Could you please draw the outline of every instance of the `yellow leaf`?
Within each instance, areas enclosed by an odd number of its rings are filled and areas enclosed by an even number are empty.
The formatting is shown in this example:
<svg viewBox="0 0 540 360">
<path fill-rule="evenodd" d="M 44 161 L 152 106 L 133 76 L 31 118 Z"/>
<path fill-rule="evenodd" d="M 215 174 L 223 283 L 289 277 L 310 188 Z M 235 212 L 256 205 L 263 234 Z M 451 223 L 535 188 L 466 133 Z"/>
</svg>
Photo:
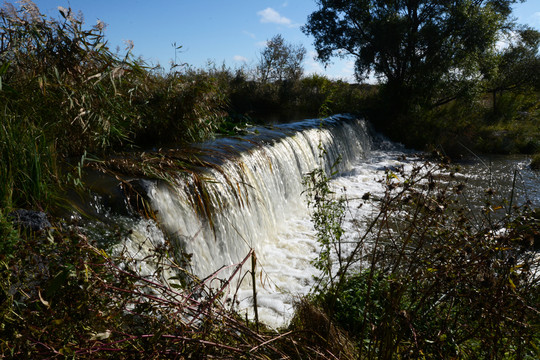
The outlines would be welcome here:
<svg viewBox="0 0 540 360">
<path fill-rule="evenodd" d="M 44 300 L 41 294 L 41 292 L 42 291 L 38 290 L 38 295 L 41 302 L 48 308 L 50 308 L 50 305 L 48 301 Z"/>
</svg>

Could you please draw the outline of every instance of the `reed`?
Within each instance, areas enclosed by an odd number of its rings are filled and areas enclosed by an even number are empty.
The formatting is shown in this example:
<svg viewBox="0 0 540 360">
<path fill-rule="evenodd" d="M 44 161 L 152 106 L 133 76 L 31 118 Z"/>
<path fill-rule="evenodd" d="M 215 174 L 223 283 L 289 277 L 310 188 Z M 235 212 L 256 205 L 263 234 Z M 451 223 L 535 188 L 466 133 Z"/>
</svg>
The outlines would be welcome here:
<svg viewBox="0 0 540 360">
<path fill-rule="evenodd" d="M 206 140 L 213 135 L 223 117 L 226 100 L 211 77 L 204 73 L 192 72 L 186 77 L 177 72 L 166 74 L 150 68 L 142 61 L 133 57 L 129 45 L 124 55 L 115 54 L 109 49 L 104 33 L 104 24 L 99 22 L 87 29 L 81 18 L 70 9 L 59 8 L 59 18 L 46 18 L 32 1 L 23 1 L 16 6 L 7 2 L 0 10 L 0 104 L 2 111 L 1 142 L 2 164 L 0 199 L 3 206 L 47 206 L 65 181 L 64 177 L 58 177 L 56 169 L 86 153 L 103 156 L 112 150 L 125 149 L 138 145 L 173 143 L 180 144 Z"/>
<path fill-rule="evenodd" d="M 27 204 L 36 204 L 40 207 L 44 207 L 50 202 L 55 179 L 57 175 L 56 161 L 56 154 L 53 144 L 49 143 L 42 132 L 33 125 L 27 118 L 22 118 L 6 110 L 0 116 L 0 207 L 9 209 Z"/>
</svg>

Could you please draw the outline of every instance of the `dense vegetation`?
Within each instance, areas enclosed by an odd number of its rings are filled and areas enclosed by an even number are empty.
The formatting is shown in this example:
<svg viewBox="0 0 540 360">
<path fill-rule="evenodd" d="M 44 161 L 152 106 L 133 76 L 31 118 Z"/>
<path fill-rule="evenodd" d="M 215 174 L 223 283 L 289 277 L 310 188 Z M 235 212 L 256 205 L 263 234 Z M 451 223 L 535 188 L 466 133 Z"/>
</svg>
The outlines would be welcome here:
<svg viewBox="0 0 540 360">
<path fill-rule="evenodd" d="M 539 356 L 540 314 L 538 307 L 540 287 L 538 250 L 540 246 L 540 211 L 526 207 L 516 208 L 497 201 L 493 191 L 486 191 L 483 210 L 473 215 L 466 194 L 467 185 L 455 176 L 458 167 L 443 162 L 439 164 L 416 162 L 411 169 L 388 170 L 381 182 L 385 190 L 381 197 L 365 194 L 363 203 L 373 203 L 376 210 L 370 219 L 359 219 L 358 230 L 352 234 L 345 234 L 343 214 L 352 210 L 348 205 L 346 194 L 339 195 L 331 186 L 328 176 L 319 169 L 306 175 L 306 184 L 321 251 L 314 264 L 322 271 L 309 306 L 320 306 L 334 323 L 329 322 L 319 331 L 326 334 L 336 325 L 347 331 L 355 348 L 352 358 L 381 359 L 407 358 L 534 359 Z M 297 317 L 298 323 L 310 326 L 301 317 Z"/>
<path fill-rule="evenodd" d="M 493 145 L 480 142 L 480 148 L 490 151 L 500 149 L 504 151 L 538 151 L 538 121 L 537 106 L 538 102 L 540 58 L 538 54 L 540 43 L 540 33 L 532 28 L 512 23 L 511 7 L 517 0 L 402 1 L 368 0 L 354 1 L 318 0 L 319 9 L 309 16 L 304 32 L 315 37 L 314 44 L 321 60 L 326 62 L 333 56 L 346 54 L 355 59 L 357 79 L 363 79 L 372 74 L 381 80 L 380 99 L 385 106 L 378 105 L 372 118 L 379 127 L 395 137 L 404 139 L 407 143 L 420 147 L 428 143 L 450 145 L 462 136 L 469 143 L 476 137 L 484 137 L 482 121 L 505 122 L 510 134 L 498 134 L 485 142 L 512 142 L 516 137 L 508 121 L 531 123 L 531 128 L 516 130 L 532 132 L 535 140 L 506 147 L 501 143 Z M 403 138 L 403 128 L 409 129 L 411 133 Z M 503 47 L 497 45 L 502 39 L 509 46 Z M 484 94 L 492 94 L 488 105 Z M 491 115 L 486 110 L 486 104 L 491 108 Z M 449 133 L 455 138 L 440 135 Z"/>
<path fill-rule="evenodd" d="M 149 175 L 163 170 L 168 162 L 139 153 L 151 147 L 173 145 L 177 148 L 221 134 L 237 134 L 248 124 L 345 112 L 361 113 L 399 140 L 418 147 L 434 145 L 448 152 L 461 151 L 463 146 L 477 151 L 534 153 L 540 151 L 539 81 L 538 56 L 540 37 L 533 29 L 519 28 L 509 47 L 496 51 L 475 39 L 468 50 L 430 76 L 445 83 L 421 80 L 418 75 L 429 75 L 424 68 L 415 69 L 398 84 L 360 85 L 302 73 L 301 63 L 306 51 L 278 36 L 269 41 L 256 69 L 232 69 L 210 63 L 204 70 L 176 64 L 167 72 L 132 56 L 130 43 L 124 54 L 113 53 L 108 47 L 102 22 L 89 28 L 69 9 L 60 9 L 58 18 L 46 18 L 30 0 L 16 5 L 5 3 L 0 12 L 0 339 L 1 357 L 152 358 L 175 357 L 290 358 L 376 357 L 522 357 L 538 355 L 538 278 L 530 275 L 535 264 L 529 248 L 539 243 L 538 212 L 528 209 L 516 210 L 502 222 L 472 226 L 452 197 L 453 185 L 431 182 L 433 171 L 414 170 L 407 182 L 405 173 L 386 178 L 387 197 L 378 200 L 380 212 L 369 232 L 358 244 L 364 244 L 378 228 L 377 243 L 371 255 L 354 253 L 349 261 L 351 265 L 367 255 L 371 266 L 348 273 L 348 266 L 334 271 L 332 244 L 341 240 L 340 218 L 346 202 L 338 199 L 336 207 L 324 173 L 312 173 L 311 191 L 326 189 L 314 204 L 317 228 L 324 250 L 316 263 L 324 272 L 313 298 L 299 304 L 297 319 L 280 334 L 258 329 L 256 324 L 243 320 L 220 303 L 221 293 L 183 272 L 181 266 L 172 261 L 166 246 L 155 249 L 154 260 L 161 272 L 171 269 L 182 274 L 175 284 L 151 282 L 134 268 L 118 266 L 111 254 L 97 247 L 90 233 L 60 218 L 52 219 L 54 230 L 37 232 L 15 226 L 9 213 L 18 208 L 45 210 L 52 214 L 63 211 L 66 191 L 86 191 L 80 177 L 88 161 L 111 167 L 110 154 L 144 160 L 152 169 L 145 173 L 130 160 L 120 170 Z M 490 42 L 509 15 L 503 1 L 490 1 L 495 10 L 488 18 L 472 18 L 489 27 Z M 421 32 L 411 38 L 430 49 L 446 39 Z M 409 213 L 398 233 L 389 230 L 390 219 L 406 207 Z M 392 17 L 397 39 L 405 29 L 400 8 Z M 379 71 L 374 52 L 356 68 Z M 475 72 L 450 72 L 461 80 L 438 75 L 472 64 Z M 354 3 L 321 1 L 321 17 L 330 22 L 325 6 Z M 107 236 L 122 239 L 125 230 L 112 226 Z M 436 60 L 407 59 L 405 63 L 429 65 Z M 319 34 L 313 14 L 306 31 Z M 404 125 L 409 131 L 397 134 L 390 129 Z M 189 162 L 187 151 L 174 165 Z M 320 57 L 326 60 L 331 48 L 321 49 Z M 414 97 L 403 99 L 401 85 Z M 420 28 L 431 31 L 438 24 L 425 24 Z M 510 230 L 505 233 L 496 232 L 504 225 Z M 381 17 L 374 25 L 383 23 L 389 18 Z M 427 179 L 429 187 L 417 188 Z M 396 50 L 385 46 L 382 52 Z"/>
</svg>

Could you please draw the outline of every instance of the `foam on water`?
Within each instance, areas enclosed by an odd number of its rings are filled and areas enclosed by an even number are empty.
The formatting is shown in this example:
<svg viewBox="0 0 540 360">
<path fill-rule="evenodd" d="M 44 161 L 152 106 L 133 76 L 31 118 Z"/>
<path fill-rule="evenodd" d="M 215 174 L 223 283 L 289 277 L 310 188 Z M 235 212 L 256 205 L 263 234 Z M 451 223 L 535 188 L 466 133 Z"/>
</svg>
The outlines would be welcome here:
<svg viewBox="0 0 540 360">
<path fill-rule="evenodd" d="M 225 139 L 206 145 L 221 151 L 233 152 L 235 156 L 217 160 L 218 165 L 204 170 L 205 190 L 214 211 L 211 219 L 200 216 L 192 205 L 193 196 L 202 196 L 194 193 L 188 178 L 183 186 L 174 187 L 163 183 L 156 183 L 149 187 L 148 195 L 152 208 L 156 211 L 161 228 L 168 234 L 175 248 L 192 255 L 191 270 L 202 279 L 219 269 L 238 263 L 253 249 L 257 257 L 257 294 L 260 319 L 269 325 L 277 327 L 286 323 L 292 311 L 294 298 L 307 293 L 311 287 L 315 270 L 310 262 L 315 258 L 318 250 L 303 192 L 302 180 L 306 173 L 318 167 L 328 169 L 339 159 L 338 171 L 349 171 L 372 150 L 372 141 L 366 124 L 363 120 L 341 117 L 326 119 L 322 127 L 319 120 L 311 120 L 269 128 L 259 128 L 249 137 L 238 140 Z M 253 300 L 250 277 L 246 276 L 237 289 L 230 289 L 230 294 L 238 303 L 238 307 L 247 311 L 251 317 Z M 135 228 L 130 243 L 137 242 L 136 235 L 143 238 L 151 235 L 138 235 Z M 220 277 L 226 278 L 231 270 L 220 272 Z M 250 270 L 246 264 L 244 272 Z"/>
<path fill-rule="evenodd" d="M 334 118 L 329 120 L 327 127 L 319 127 L 317 121 L 308 121 L 271 128 L 259 128 L 256 135 L 239 140 L 226 139 L 209 145 L 216 149 L 235 149 L 235 157 L 219 160 L 219 166 L 207 168 L 204 173 L 206 190 L 214 211 L 211 221 L 197 213 L 192 205 L 193 189 L 188 178 L 185 186 L 173 187 L 159 182 L 151 186 L 148 195 L 151 205 L 157 214 L 161 229 L 168 234 L 176 249 L 192 254 L 191 269 L 199 278 L 205 278 L 219 269 L 239 263 L 253 248 L 257 257 L 257 296 L 259 319 L 273 327 L 284 326 L 292 317 L 295 299 L 308 293 L 314 284 L 317 271 L 311 263 L 317 256 L 319 248 L 303 192 L 302 180 L 305 174 L 320 166 L 328 170 L 340 158 L 339 173 L 331 182 L 337 192 L 343 190 L 349 200 L 349 209 L 344 226 L 349 237 L 358 232 L 357 220 L 367 218 L 375 210 L 361 200 L 364 193 L 381 196 L 384 188 L 378 180 L 383 178 L 385 169 L 401 166 L 411 167 L 412 163 L 399 160 L 405 152 L 388 143 L 379 142 L 374 146 L 365 122 L 357 119 Z M 243 267 L 243 273 L 234 280 L 228 294 L 236 303 L 239 310 L 253 318 L 253 302 L 251 276 L 241 276 L 250 270 L 250 262 Z M 154 241 L 140 241 L 149 237 L 164 236 L 158 230 L 146 223 L 134 228 L 129 244 L 135 250 L 140 243 L 151 245 Z M 220 278 L 228 278 L 229 268 L 220 272 Z"/>
</svg>

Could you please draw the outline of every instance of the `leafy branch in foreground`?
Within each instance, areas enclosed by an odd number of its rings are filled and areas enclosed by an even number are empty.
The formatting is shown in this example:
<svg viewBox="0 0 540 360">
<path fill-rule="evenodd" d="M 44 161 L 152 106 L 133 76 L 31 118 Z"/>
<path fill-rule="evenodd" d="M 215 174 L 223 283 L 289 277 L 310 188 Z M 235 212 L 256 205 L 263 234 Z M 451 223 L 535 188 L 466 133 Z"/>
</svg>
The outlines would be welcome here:
<svg viewBox="0 0 540 360">
<path fill-rule="evenodd" d="M 321 246 L 318 257 L 313 263 L 315 267 L 322 273 L 321 277 L 317 278 L 318 282 L 317 289 L 334 288 L 336 275 L 334 274 L 335 266 L 334 261 L 341 265 L 343 264 L 343 260 L 341 248 L 342 240 L 344 233 L 342 225 L 345 217 L 345 211 L 346 201 L 344 197 L 336 197 L 334 191 L 331 189 L 330 180 L 324 169 L 317 168 L 307 174 L 304 179 L 308 204 L 313 210 L 311 217 L 317 234 L 317 241 Z"/>
<path fill-rule="evenodd" d="M 540 211 L 524 207 L 513 209 L 512 216 L 490 213 L 505 211 L 488 200 L 482 216 L 472 219 L 469 208 L 459 199 L 465 184 L 455 179 L 451 166 L 426 163 L 414 166 L 411 170 L 388 171 L 382 181 L 384 195 L 371 200 L 377 211 L 372 221 L 358 227 L 357 233 L 335 237 L 335 226 L 343 223 L 331 209 L 340 203 L 330 199 L 331 191 L 312 193 L 312 206 L 315 210 L 315 221 L 320 241 L 338 241 L 342 244 L 321 242 L 324 250 L 317 261 L 325 264 L 323 274 L 327 286 L 318 288 L 313 300 L 322 307 L 334 322 L 344 328 L 356 341 L 360 358 L 372 359 L 409 358 L 536 358 L 539 354 L 540 304 L 540 259 L 537 252 L 540 239 Z M 311 178 L 317 182 L 311 185 L 318 189 L 328 188 L 328 177 Z M 345 250 L 346 258 L 336 253 L 328 254 L 329 250 Z"/>
</svg>

